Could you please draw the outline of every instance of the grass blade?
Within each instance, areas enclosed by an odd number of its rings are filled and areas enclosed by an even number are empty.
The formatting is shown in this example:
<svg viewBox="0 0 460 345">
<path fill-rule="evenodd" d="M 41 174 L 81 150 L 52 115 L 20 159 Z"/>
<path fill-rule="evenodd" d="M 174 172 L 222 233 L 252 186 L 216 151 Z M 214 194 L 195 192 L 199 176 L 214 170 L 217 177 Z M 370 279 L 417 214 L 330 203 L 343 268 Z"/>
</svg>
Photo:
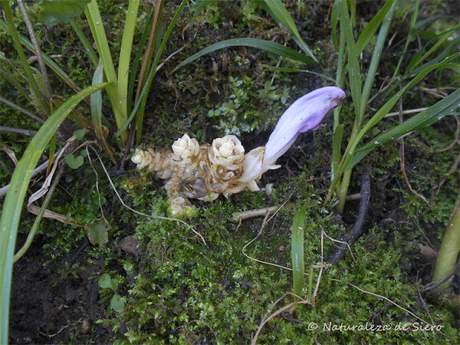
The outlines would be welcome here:
<svg viewBox="0 0 460 345">
<path fill-rule="evenodd" d="M 183 0 L 180 6 L 176 10 L 173 18 L 172 18 L 168 28 L 163 37 L 161 43 L 156 51 L 156 55 L 152 65 L 145 84 L 142 90 L 143 96 L 139 96 L 138 102 L 136 105 L 136 109 L 140 105 L 139 111 L 137 119 L 137 129 L 138 133 L 137 141 L 140 145 L 142 131 L 143 117 L 147 100 L 147 95 L 153 81 L 153 78 L 156 73 L 160 59 L 168 41 L 171 34 L 175 27 L 180 15 L 188 1 Z"/>
<path fill-rule="evenodd" d="M 337 126 L 334 132 L 333 140 L 332 155 L 332 166 L 331 164 L 332 172 L 331 177 L 337 176 L 336 175 L 339 165 L 341 158 L 341 147 L 344 129 L 344 124 L 339 124 L 341 125 Z"/>
<path fill-rule="evenodd" d="M 9 189 L 4 202 L 0 224 L 0 321 L 0 343 L 4 344 L 8 344 L 8 330 L 9 310 L 13 261 L 16 238 L 21 214 L 25 197 L 31 176 L 34 169 L 44 150 L 56 132 L 59 126 L 76 105 L 92 93 L 101 89 L 106 86 L 106 83 L 88 87 L 72 97 L 53 113 L 49 118 L 42 126 L 29 145 L 14 171 L 11 181 Z"/>
<path fill-rule="evenodd" d="M 80 89 L 70 77 L 50 58 L 46 55 L 42 53 L 42 56 L 44 60 L 46 65 L 50 67 L 54 72 L 70 86 L 74 91 L 78 93 Z M 19 39 L 24 46 L 33 53 L 36 54 L 35 50 L 32 43 L 26 38 L 22 35 L 18 34 Z M 0 28 L 6 31 L 9 29 L 8 25 L 2 20 L 0 20 Z"/>
<path fill-rule="evenodd" d="M 119 103 L 121 107 L 127 111 L 128 84 L 129 80 L 129 73 L 133 40 L 136 26 L 137 16 L 140 0 L 130 0 L 123 33 L 118 70 L 118 83 L 117 88 L 119 96 Z"/>
<path fill-rule="evenodd" d="M 285 7 L 283 3 L 279 0 L 265 0 L 265 4 L 268 6 L 271 11 L 271 13 L 275 19 L 283 24 L 293 35 L 296 42 L 301 49 L 316 62 L 318 61 L 307 44 L 303 41 L 291 16 Z"/>
<path fill-rule="evenodd" d="M 102 113 L 102 91 L 95 91 L 91 96 L 91 107 L 92 125 L 94 126 L 94 130 L 97 137 L 102 144 L 105 150 L 114 164 L 118 166 L 118 164 L 111 149 L 106 140 L 107 133 L 104 130 L 102 123 L 103 116 Z M 93 86 L 103 82 L 103 66 L 100 60 L 93 77 Z"/>
<path fill-rule="evenodd" d="M 360 108 L 361 100 L 361 79 L 359 61 L 359 54 L 357 50 L 354 38 L 346 0 L 339 0 L 340 14 L 340 26 L 341 36 L 346 38 L 348 58 L 348 66 L 350 85 L 351 92 L 354 108 L 357 116 Z"/>
<path fill-rule="evenodd" d="M 140 62 L 143 55 L 143 49 L 138 49 L 135 57 L 133 63 L 131 70 L 129 84 L 128 88 L 127 111 L 128 114 L 132 112 L 132 104 L 135 84 L 138 82 L 138 71 Z M 145 47 L 154 18 L 154 12 L 152 11 L 147 21 L 140 40 L 139 43 L 139 47 Z"/>
<path fill-rule="evenodd" d="M 359 55 L 363 51 L 369 44 L 375 36 L 375 34 L 378 28 L 384 20 L 390 10 L 394 9 L 395 0 L 391 0 L 386 3 L 382 8 L 373 18 L 365 28 L 358 39 L 356 43 L 356 49 Z"/>
<path fill-rule="evenodd" d="M 8 0 L 2 0 L 1 3 L 3 8 L 4 14 L 8 23 L 5 23 L 4 27 L 5 31 L 9 33 L 13 39 L 13 43 L 21 61 L 21 65 L 29 81 L 32 90 L 34 94 L 38 97 L 39 101 L 47 111 L 49 115 L 50 108 L 48 103 L 41 91 L 33 74 L 28 62 L 27 63 L 27 58 L 22 47 L 20 38 L 18 33 L 14 24 L 13 14 Z M 36 53 L 39 54 L 39 52 Z"/>
<path fill-rule="evenodd" d="M 366 124 L 360 132 L 356 140 L 354 145 L 353 150 L 359 142 L 363 135 L 374 126 L 380 122 L 383 118 L 393 107 L 400 98 L 409 90 L 421 81 L 430 72 L 439 68 L 443 68 L 446 64 L 460 56 L 460 52 L 446 59 L 442 62 L 434 65 L 429 66 L 422 71 L 409 83 L 395 95 L 383 106 L 377 112 Z"/>
<path fill-rule="evenodd" d="M 361 100 L 361 104 L 359 114 L 359 123 L 362 123 L 364 119 L 364 114 L 367 106 L 368 100 L 374 81 L 377 70 L 379 64 L 382 51 L 383 50 L 388 31 L 390 27 L 391 21 L 395 7 L 396 7 L 396 3 L 394 0 L 389 2 L 385 5 L 384 9 L 386 9 L 386 5 L 391 4 L 390 9 L 386 11 L 386 14 L 383 19 L 383 23 L 379 32 L 368 71 L 364 86 L 362 91 Z M 359 53 L 358 43 L 356 47 Z M 382 10 L 377 14 L 379 15 Z"/>
<path fill-rule="evenodd" d="M 165 0 L 158 0 L 155 5 L 152 24 L 150 28 L 150 33 L 143 57 L 141 68 L 138 78 L 138 85 L 135 98 L 136 102 L 139 98 L 139 95 L 146 82 L 146 78 L 150 69 L 155 52 L 158 50 L 158 39 L 160 36 L 161 38 L 163 9 L 165 4 Z"/>
<path fill-rule="evenodd" d="M 412 131 L 421 129 L 425 127 L 429 126 L 443 118 L 444 116 L 457 114 L 455 112 L 460 106 L 460 88 L 450 95 L 424 111 L 414 116 L 397 126 L 376 137 L 363 147 L 357 151 L 355 155 L 349 161 L 345 168 L 346 171 L 351 168 L 359 162 L 363 157 L 376 148 L 381 146 L 397 138 Z"/>
<path fill-rule="evenodd" d="M 313 59 L 292 49 L 274 42 L 251 38 L 238 38 L 221 41 L 211 45 L 205 48 L 181 62 L 173 71 L 173 72 L 187 64 L 207 54 L 224 48 L 240 46 L 245 46 L 264 50 L 286 58 L 305 63 L 309 63 L 313 61 Z"/>
<path fill-rule="evenodd" d="M 291 239 L 292 257 L 293 279 L 293 288 L 295 294 L 301 296 L 305 270 L 304 255 L 304 235 L 305 217 L 305 213 L 307 206 L 303 206 L 302 208 L 295 213 L 293 222 Z"/>
<path fill-rule="evenodd" d="M 303 69 L 291 68 L 278 67 L 269 65 L 262 64 L 262 67 L 272 70 L 281 72 L 292 73 L 309 73 L 320 77 L 330 82 L 334 83 L 335 81 L 334 79 L 322 73 L 320 73 L 308 70 Z"/>
<path fill-rule="evenodd" d="M 87 52 L 94 66 L 97 67 L 98 61 L 99 60 L 97 55 L 81 28 L 78 25 L 74 19 L 71 19 L 69 23 L 80 40 Z"/>
<path fill-rule="evenodd" d="M 119 104 L 123 97 L 119 93 L 117 85 L 118 83 L 108 43 L 98 5 L 96 0 L 93 0 L 85 6 L 85 13 L 102 62 L 106 79 L 108 83 L 106 90 L 108 94 L 116 122 L 117 128 L 121 128 L 125 123 L 127 117 L 126 108 Z M 125 131 L 121 136 L 123 143 L 125 143 L 127 139 L 127 134 Z"/>
</svg>

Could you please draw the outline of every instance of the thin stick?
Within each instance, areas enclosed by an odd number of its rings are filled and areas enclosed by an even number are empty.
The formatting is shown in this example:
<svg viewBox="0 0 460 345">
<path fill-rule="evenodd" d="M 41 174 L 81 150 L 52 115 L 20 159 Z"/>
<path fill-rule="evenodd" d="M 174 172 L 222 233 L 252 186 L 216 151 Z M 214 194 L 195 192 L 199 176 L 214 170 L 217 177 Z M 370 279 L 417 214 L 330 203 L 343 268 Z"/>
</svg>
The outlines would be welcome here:
<svg viewBox="0 0 460 345">
<path fill-rule="evenodd" d="M 459 259 L 450 274 L 444 278 L 440 280 L 434 281 L 428 284 L 422 288 L 419 292 L 421 293 L 425 293 L 431 290 L 433 290 L 440 286 L 449 280 L 450 280 L 453 275 L 457 273 L 460 268 L 460 261 Z"/>
<path fill-rule="evenodd" d="M 385 300 L 395 306 L 406 312 L 417 319 L 418 320 L 430 326 L 434 327 L 436 325 L 433 325 L 426 321 L 422 319 L 410 311 L 405 308 L 402 307 L 385 296 L 370 292 L 360 288 L 350 283 L 346 284 L 349 285 L 358 290 L 362 292 Z M 332 279 L 333 281 L 342 282 L 342 281 L 336 279 Z"/>
<path fill-rule="evenodd" d="M 418 113 L 424 111 L 428 109 L 427 107 L 423 108 L 420 108 L 416 109 L 406 110 L 399 112 L 388 113 L 388 114 L 384 116 L 384 118 L 396 116 L 400 114 L 407 114 Z"/>
<path fill-rule="evenodd" d="M 347 243 L 342 243 L 336 253 L 328 260 L 331 264 L 336 265 L 344 255 L 348 245 L 353 242 L 361 235 L 366 217 L 367 211 L 369 206 L 370 192 L 370 177 L 368 169 L 366 169 L 362 176 L 361 189 L 361 198 L 359 208 L 359 212 L 358 217 L 353 227 L 352 233 L 345 235 L 342 239 L 343 242 L 349 242 Z"/>
<path fill-rule="evenodd" d="M 279 207 L 280 206 L 273 206 L 271 207 L 270 207 L 259 209 L 245 211 L 241 212 L 237 212 L 233 214 L 234 222 L 239 222 L 246 219 L 256 217 L 268 215 L 266 214 L 269 213 L 276 211 Z"/>
<path fill-rule="evenodd" d="M 246 247 L 253 243 L 254 241 L 258 239 L 258 238 L 262 233 L 268 218 L 269 213 L 267 212 L 260 230 L 259 231 L 258 235 L 244 246 L 242 250 L 243 255 L 247 257 L 247 258 L 256 262 L 272 266 L 283 269 L 292 271 L 292 268 L 290 268 L 275 264 L 267 262 L 257 259 L 254 258 L 245 253 L 245 251 Z"/>
<path fill-rule="evenodd" d="M 18 4 L 28 31 L 31 41 L 33 44 L 38 62 L 42 76 L 45 82 L 48 92 L 48 96 L 44 95 L 45 99 L 49 102 L 49 97 L 53 94 L 49 83 L 49 79 L 46 70 L 45 64 L 43 60 L 42 56 L 35 34 L 34 30 L 30 21 L 28 17 L 27 12 L 23 3 L 23 0 L 18 0 Z"/>
<path fill-rule="evenodd" d="M 29 136 L 34 136 L 37 132 L 38 131 L 23 129 L 10 127 L 0 126 L 0 132 L 7 132 L 16 133 Z"/>
<path fill-rule="evenodd" d="M 35 177 L 37 175 L 47 169 L 49 164 L 49 160 L 47 160 L 38 167 L 32 172 L 31 178 Z M 8 191 L 10 185 L 7 185 L 1 188 L 0 189 L 0 197 L 6 195 Z M 55 153 L 58 154 L 59 151 Z"/>
<path fill-rule="evenodd" d="M 410 182 L 409 181 L 405 168 L 405 151 L 404 140 L 402 136 L 399 140 L 401 144 L 399 152 L 400 156 L 400 164 L 401 170 L 405 178 L 405 180 L 411 192 L 426 202 L 429 207 L 431 207 L 429 203 L 425 197 L 417 192 L 413 189 Z M 400 98 L 400 103 L 399 120 L 401 124 L 403 122 L 402 113 L 403 115 L 402 108 L 402 101 Z"/>
<path fill-rule="evenodd" d="M 24 108 L 19 106 L 12 102 L 0 96 L 0 101 L 19 111 L 33 119 L 38 122 L 42 124 L 46 123 L 45 122 L 45 120 L 44 120 L 30 112 Z"/>
</svg>

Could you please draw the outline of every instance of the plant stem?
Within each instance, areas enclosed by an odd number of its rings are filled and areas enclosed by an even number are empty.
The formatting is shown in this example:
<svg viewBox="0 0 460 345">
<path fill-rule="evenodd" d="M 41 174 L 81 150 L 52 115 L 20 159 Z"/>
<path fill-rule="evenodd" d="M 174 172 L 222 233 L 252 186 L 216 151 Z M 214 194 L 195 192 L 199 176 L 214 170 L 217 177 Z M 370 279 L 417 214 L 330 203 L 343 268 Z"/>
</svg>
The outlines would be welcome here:
<svg viewBox="0 0 460 345">
<path fill-rule="evenodd" d="M 351 177 L 352 169 L 348 169 L 350 170 L 345 171 L 342 178 L 342 181 L 339 188 L 338 189 L 338 193 L 339 202 L 337 208 L 338 211 L 341 215 L 343 212 L 346 200 L 346 198 L 349 186 Z"/>
<path fill-rule="evenodd" d="M 460 194 L 455 204 L 454 209 L 444 236 L 438 256 L 434 274 L 433 281 L 441 280 L 449 275 L 455 267 L 460 249 Z M 441 292 L 450 286 L 451 280 L 446 282 L 433 291 Z"/>
</svg>

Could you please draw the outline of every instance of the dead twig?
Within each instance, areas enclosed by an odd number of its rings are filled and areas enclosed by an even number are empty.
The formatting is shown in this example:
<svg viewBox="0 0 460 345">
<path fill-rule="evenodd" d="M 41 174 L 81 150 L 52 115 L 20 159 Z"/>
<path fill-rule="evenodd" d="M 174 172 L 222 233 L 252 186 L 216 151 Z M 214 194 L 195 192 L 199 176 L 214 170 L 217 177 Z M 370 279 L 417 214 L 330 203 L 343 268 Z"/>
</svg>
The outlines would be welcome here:
<svg viewBox="0 0 460 345">
<path fill-rule="evenodd" d="M 431 208 L 431 206 L 425 197 L 417 192 L 413 189 L 407 175 L 405 167 L 405 153 L 404 138 L 402 137 L 399 139 L 401 144 L 399 151 L 400 159 L 400 167 L 403 174 L 405 178 L 406 183 L 411 192 L 421 199 L 426 202 L 429 207 Z M 402 113 L 402 104 L 400 99 L 400 103 L 399 122 L 401 123 L 403 122 Z"/>
<path fill-rule="evenodd" d="M 455 138 L 452 143 L 447 146 L 447 147 L 443 149 L 437 150 L 437 152 L 443 152 L 451 149 L 456 144 L 460 145 L 460 120 L 459 116 L 455 115 L 453 116 L 455 117 L 457 124 L 457 128 L 455 134 Z M 457 170 L 460 163 L 460 152 L 459 154 L 454 162 L 454 163 L 448 172 L 447 171 L 446 177 L 443 178 L 439 184 L 437 190 L 436 195 L 438 195 L 442 186 L 447 180 L 447 178 Z"/>
<path fill-rule="evenodd" d="M 435 289 L 446 282 L 451 279 L 453 275 L 457 273 L 460 268 L 460 260 L 458 260 L 454 268 L 450 274 L 444 278 L 443 279 L 431 282 L 418 291 L 421 293 L 425 293 L 427 292 Z"/>
<path fill-rule="evenodd" d="M 5 132 L 16 133 L 29 136 L 34 136 L 37 132 L 37 131 L 10 127 L 0 126 L 0 132 Z"/>
<path fill-rule="evenodd" d="M 347 234 L 342 238 L 342 242 L 339 248 L 333 256 L 328 260 L 332 265 L 336 265 L 344 255 L 346 250 L 349 246 L 352 243 L 360 236 L 363 230 L 363 226 L 366 218 L 367 211 L 369 206 L 370 192 L 370 174 L 367 168 L 362 175 L 361 184 L 361 190 L 360 192 L 361 196 L 359 208 L 359 212 L 358 217 L 355 223 L 351 234 Z"/>
<path fill-rule="evenodd" d="M 246 219 L 256 217 L 262 216 L 266 216 L 267 212 L 270 213 L 275 211 L 280 207 L 278 206 L 273 206 L 271 207 L 270 207 L 259 209 L 245 211 L 241 212 L 237 212 L 233 213 L 233 218 L 234 222 L 240 222 Z"/>
</svg>

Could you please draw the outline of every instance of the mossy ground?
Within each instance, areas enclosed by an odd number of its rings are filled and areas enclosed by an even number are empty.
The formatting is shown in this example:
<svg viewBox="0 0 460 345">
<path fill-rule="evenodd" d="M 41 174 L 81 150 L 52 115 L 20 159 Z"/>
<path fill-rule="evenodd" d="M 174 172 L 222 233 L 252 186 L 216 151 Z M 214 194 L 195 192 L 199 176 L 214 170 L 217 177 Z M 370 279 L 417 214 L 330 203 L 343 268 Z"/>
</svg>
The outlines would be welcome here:
<svg viewBox="0 0 460 345">
<path fill-rule="evenodd" d="M 301 135 L 289 152 L 278 161 L 282 168 L 265 174 L 261 184 L 274 183 L 273 194 L 245 192 L 209 203 L 193 201 L 200 211 L 196 218 L 183 220 L 190 226 L 170 220 L 154 219 L 134 213 L 122 205 L 96 158 L 92 156 L 94 172 L 87 158 L 83 168 L 67 171 L 49 209 L 86 224 L 104 215 L 111 225 L 108 244 L 102 247 L 87 246 L 70 269 L 67 264 L 86 236 L 85 229 L 45 219 L 32 249 L 15 266 L 12 301 L 11 330 L 12 342 L 58 343 L 219 344 L 250 344 L 264 317 L 293 302 L 290 246 L 290 234 L 294 212 L 308 203 L 305 236 L 305 262 L 307 267 L 324 263 L 336 249 L 335 239 L 350 231 L 356 218 L 358 201 L 349 201 L 343 217 L 334 212 L 333 203 L 323 204 L 329 184 L 332 121 L 330 117 L 318 131 Z M 439 153 L 454 140 L 457 123 L 454 117 L 447 117 L 435 125 L 408 137 L 404 141 L 405 171 L 412 186 L 425 200 L 411 192 L 401 168 L 400 142 L 395 142 L 370 154 L 355 168 L 349 194 L 360 192 L 360 176 L 365 168 L 370 168 L 372 192 L 365 232 L 353 245 L 337 266 L 324 268 L 315 298 L 310 304 L 298 305 L 294 313 L 282 312 L 266 323 L 258 337 L 258 344 L 415 344 L 458 343 L 459 303 L 448 298 L 459 294 L 457 290 L 443 297 L 418 293 L 420 288 L 431 280 L 433 257 L 427 254 L 426 247 L 437 251 L 459 189 L 458 170 L 448 175 L 458 153 L 458 146 Z M 173 141 L 185 133 L 192 135 L 202 143 L 210 143 L 213 138 L 237 131 L 247 151 L 265 143 L 276 120 L 288 104 L 304 93 L 323 85 L 320 78 L 304 74 L 273 73 L 260 66 L 264 64 L 298 67 L 275 56 L 246 48 L 231 48 L 209 56 L 172 74 L 175 65 L 201 48 L 220 40 L 236 37 L 255 37 L 290 43 L 287 32 L 275 25 L 270 17 L 249 1 L 213 3 L 192 29 L 184 30 L 191 16 L 185 15 L 168 45 L 167 56 L 190 41 L 189 45 L 165 65 L 156 78 L 145 117 L 144 144 L 159 149 L 170 147 Z M 321 63 L 310 68 L 334 76 L 334 55 L 330 40 L 330 2 L 286 3 L 304 38 L 313 48 Z M 112 174 L 114 167 L 103 157 L 119 194 L 128 207 L 151 216 L 166 216 L 167 204 L 162 182 L 138 172 L 131 165 L 123 177 Z M 90 84 L 89 65 L 70 30 L 57 27 L 43 31 L 42 40 L 54 43 L 49 52 L 58 50 L 66 56 L 60 62 L 82 86 Z M 263 216 L 234 223 L 233 213 L 283 204 L 279 211 L 265 223 Z M 105 5 L 105 20 L 113 24 L 109 33 L 115 39 L 122 30 L 123 11 Z M 429 105 L 435 99 L 416 88 L 405 100 L 407 108 Z M 28 141 L 17 135 L 1 133 L 1 140 L 19 155 Z M 408 9 L 402 4 L 398 11 L 399 25 L 393 29 L 394 39 L 403 38 Z M 1 115 L 12 126 L 36 129 L 19 115 L 12 117 L 2 104 Z M 375 2 L 365 2 L 356 7 L 364 24 L 378 9 Z M 116 289 L 98 289 L 97 279 L 105 273 L 119 282 Z M 14 167 L 2 154 L 1 178 L 4 183 Z M 25 212 L 18 244 L 22 241 L 34 218 Z M 351 127 L 353 110 L 344 103 L 342 120 Z M 115 312 L 111 299 L 116 294 L 122 297 L 124 308 Z M 392 61 L 401 48 L 396 45 L 384 61 Z M 390 63 L 382 66 L 381 81 L 391 70 Z M 93 322 L 88 333 L 81 327 L 85 318 Z M 371 136 L 393 124 L 386 119 Z M 312 282 L 316 286 L 320 269 L 315 267 Z M 436 76 L 426 81 L 431 87 L 439 82 Z M 451 76 L 444 74 L 447 87 Z M 135 248 L 125 245 L 128 238 Z M 439 329 L 426 328 L 427 322 Z M 120 48 L 114 44 L 114 57 Z M 173 9 L 167 7 L 167 19 Z M 307 277 L 304 292 L 308 296 Z M 372 107 L 382 105 L 376 100 Z"/>
</svg>

